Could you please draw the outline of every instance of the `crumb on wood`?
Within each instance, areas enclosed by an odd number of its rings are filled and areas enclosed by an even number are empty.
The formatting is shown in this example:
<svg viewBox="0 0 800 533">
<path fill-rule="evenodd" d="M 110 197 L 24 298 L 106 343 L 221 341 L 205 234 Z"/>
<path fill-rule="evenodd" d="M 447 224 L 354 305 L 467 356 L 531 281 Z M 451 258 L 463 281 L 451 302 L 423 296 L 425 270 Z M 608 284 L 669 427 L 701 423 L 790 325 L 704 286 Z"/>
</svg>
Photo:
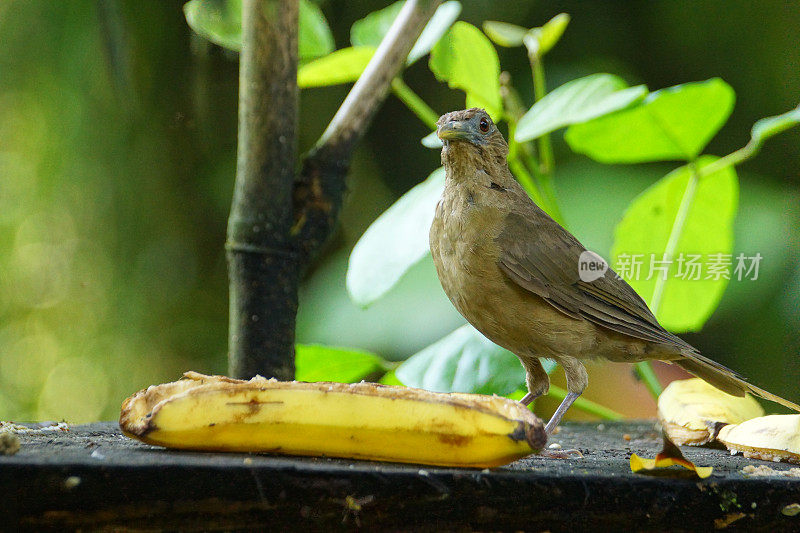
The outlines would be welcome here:
<svg viewBox="0 0 800 533">
<path fill-rule="evenodd" d="M 800 478 L 800 468 L 797 467 L 784 470 L 777 470 L 765 465 L 747 465 L 741 469 L 742 473 L 747 475 L 756 477 L 761 476 L 778 476 L 785 477 Z"/>
</svg>

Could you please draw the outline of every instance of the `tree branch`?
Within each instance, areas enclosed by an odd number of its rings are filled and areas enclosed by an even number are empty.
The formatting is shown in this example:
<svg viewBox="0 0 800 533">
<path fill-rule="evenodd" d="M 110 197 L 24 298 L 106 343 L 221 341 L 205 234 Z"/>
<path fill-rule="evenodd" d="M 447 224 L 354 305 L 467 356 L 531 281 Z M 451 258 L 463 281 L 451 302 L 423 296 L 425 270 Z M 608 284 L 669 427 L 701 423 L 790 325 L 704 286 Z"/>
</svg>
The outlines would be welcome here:
<svg viewBox="0 0 800 533">
<path fill-rule="evenodd" d="M 298 246 L 307 256 L 317 251 L 331 233 L 337 220 L 345 187 L 345 179 L 349 166 L 350 158 L 356 144 L 364 134 L 377 109 L 386 97 L 392 81 L 402 70 L 409 52 L 439 4 L 439 0 L 408 0 L 397 17 L 365 70 L 355 84 L 312 151 L 304 159 L 302 169 L 296 181 L 294 200 L 295 224 L 293 232 L 297 238 Z"/>
<path fill-rule="evenodd" d="M 298 97 L 297 72 L 298 0 L 244 0 L 242 10 L 242 51 L 240 59 L 239 124 L 237 173 L 226 243 L 230 286 L 229 369 L 232 376 L 248 377 L 257 373 L 289 380 L 294 376 L 293 355 L 295 322 L 297 303 L 298 259 L 290 240 L 290 229 L 293 223 L 292 198 L 296 152 L 297 106 Z"/>
</svg>

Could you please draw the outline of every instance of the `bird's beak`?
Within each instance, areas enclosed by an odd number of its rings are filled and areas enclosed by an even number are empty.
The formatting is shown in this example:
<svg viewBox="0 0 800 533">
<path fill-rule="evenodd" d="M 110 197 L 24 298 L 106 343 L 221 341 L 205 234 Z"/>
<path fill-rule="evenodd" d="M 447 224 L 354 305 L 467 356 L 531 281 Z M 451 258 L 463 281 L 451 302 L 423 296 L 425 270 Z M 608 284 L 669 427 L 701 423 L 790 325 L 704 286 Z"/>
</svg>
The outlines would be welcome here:
<svg viewBox="0 0 800 533">
<path fill-rule="evenodd" d="M 442 140 L 466 140 L 470 138 L 470 132 L 468 131 L 466 123 L 459 121 L 452 120 L 439 126 L 437 132 L 438 137 Z"/>
</svg>

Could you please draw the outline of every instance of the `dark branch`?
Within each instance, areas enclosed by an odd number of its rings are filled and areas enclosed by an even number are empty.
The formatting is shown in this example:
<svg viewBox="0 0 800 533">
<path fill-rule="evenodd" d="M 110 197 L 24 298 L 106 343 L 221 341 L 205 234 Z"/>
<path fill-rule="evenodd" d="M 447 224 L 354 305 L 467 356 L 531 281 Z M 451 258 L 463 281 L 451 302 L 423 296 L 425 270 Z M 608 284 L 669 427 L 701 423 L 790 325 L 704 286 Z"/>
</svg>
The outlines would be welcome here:
<svg viewBox="0 0 800 533">
<path fill-rule="evenodd" d="M 296 154 L 296 137 L 298 92 L 296 83 L 297 55 L 298 0 L 243 0 L 242 51 L 240 60 L 239 127 L 237 173 L 226 244 L 229 265 L 230 295 L 229 361 L 231 376 L 248 377 L 257 373 L 290 380 L 294 375 L 293 354 L 297 294 L 298 258 L 290 242 L 290 230 L 293 222 L 292 195 Z"/>
<path fill-rule="evenodd" d="M 401 11 L 364 72 L 355 84 L 313 150 L 306 157 L 296 184 L 294 198 L 295 220 L 294 232 L 297 238 L 298 248 L 306 254 L 313 254 L 323 244 L 334 228 L 342 201 L 350 158 L 356 144 L 364 134 L 377 109 L 388 93 L 392 79 L 401 72 L 405 64 L 406 57 L 439 4 L 439 0 L 408 0 Z"/>
<path fill-rule="evenodd" d="M 293 180 L 296 151 L 297 104 L 298 92 L 296 81 L 297 63 L 297 32 L 298 0 L 244 0 L 243 7 L 242 40 L 243 44 L 240 62 L 239 125 L 237 175 L 228 234 L 228 248 L 235 248 L 240 244 L 268 247 L 283 239 L 291 226 L 291 184 Z"/>
</svg>

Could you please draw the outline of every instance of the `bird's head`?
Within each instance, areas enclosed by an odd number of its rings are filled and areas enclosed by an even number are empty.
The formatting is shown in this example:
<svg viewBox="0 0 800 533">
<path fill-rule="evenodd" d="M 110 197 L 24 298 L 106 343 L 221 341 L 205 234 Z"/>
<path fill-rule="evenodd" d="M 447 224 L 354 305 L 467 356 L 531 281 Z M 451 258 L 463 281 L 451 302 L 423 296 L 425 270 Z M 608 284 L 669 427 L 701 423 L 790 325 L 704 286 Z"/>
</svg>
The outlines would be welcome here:
<svg viewBox="0 0 800 533">
<path fill-rule="evenodd" d="M 450 112 L 440 117 L 437 123 L 437 135 L 443 141 L 442 160 L 444 165 L 453 164 L 474 158 L 478 161 L 493 162 L 505 164 L 508 151 L 508 146 L 499 130 L 486 111 L 478 107 L 464 110 Z"/>
</svg>

